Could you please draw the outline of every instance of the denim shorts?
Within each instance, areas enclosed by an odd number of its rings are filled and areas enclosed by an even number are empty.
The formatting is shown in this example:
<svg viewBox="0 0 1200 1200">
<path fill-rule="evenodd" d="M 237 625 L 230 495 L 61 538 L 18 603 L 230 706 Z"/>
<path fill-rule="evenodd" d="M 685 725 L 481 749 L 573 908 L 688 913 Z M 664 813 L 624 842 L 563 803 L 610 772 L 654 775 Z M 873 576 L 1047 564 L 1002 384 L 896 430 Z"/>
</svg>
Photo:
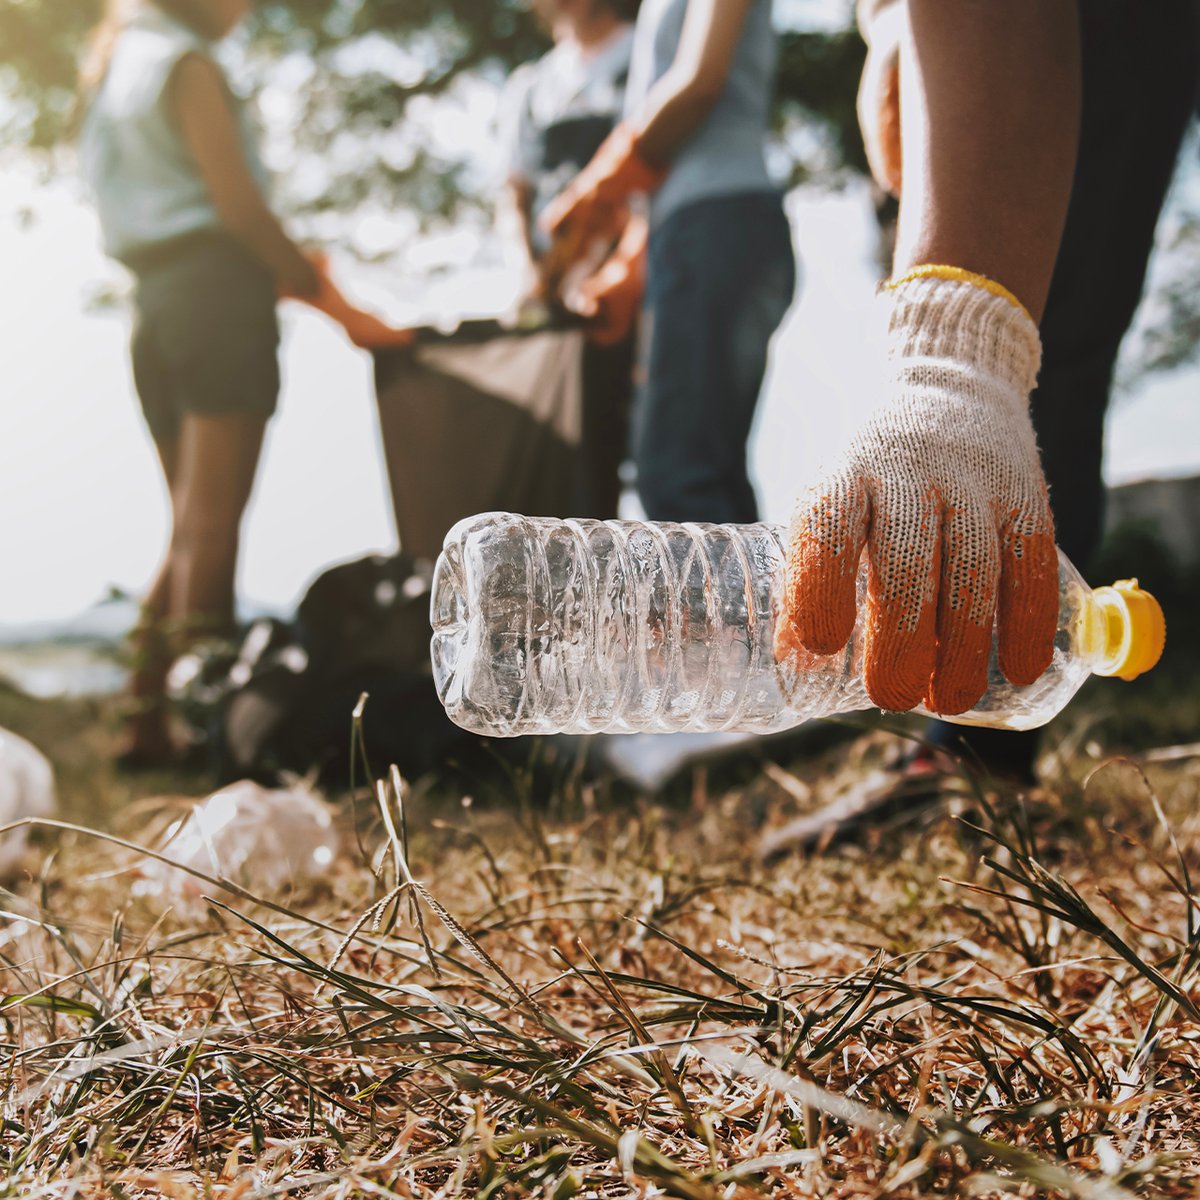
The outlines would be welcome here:
<svg viewBox="0 0 1200 1200">
<path fill-rule="evenodd" d="M 135 383 L 149 428 L 157 442 L 176 438 L 184 415 L 245 414 L 269 418 L 275 410 L 279 391 L 277 290 L 271 273 L 228 235 L 215 231 L 190 236 L 140 254 L 129 263 L 136 276 L 135 319 L 131 350 Z"/>
</svg>

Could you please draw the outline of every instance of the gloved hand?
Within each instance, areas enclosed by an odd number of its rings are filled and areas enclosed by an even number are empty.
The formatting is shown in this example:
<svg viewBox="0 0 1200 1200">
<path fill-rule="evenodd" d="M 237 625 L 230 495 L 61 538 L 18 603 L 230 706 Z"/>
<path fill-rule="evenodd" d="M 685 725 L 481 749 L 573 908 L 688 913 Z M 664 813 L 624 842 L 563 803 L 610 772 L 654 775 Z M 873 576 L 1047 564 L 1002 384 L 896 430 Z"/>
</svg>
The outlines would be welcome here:
<svg viewBox="0 0 1200 1200">
<path fill-rule="evenodd" d="M 599 269 L 613 250 L 612 244 L 617 232 L 616 227 L 604 238 L 583 238 L 578 235 L 583 231 L 569 223 L 560 229 L 537 265 L 541 300 L 547 304 L 568 307 L 567 294 L 578 287 L 579 280 L 587 277 Z"/>
<path fill-rule="evenodd" d="M 899 108 L 899 48 L 903 19 L 903 5 L 896 4 L 888 8 L 871 23 L 869 47 L 857 95 L 857 114 L 869 165 L 876 184 L 898 198 L 901 192 L 902 166 Z"/>
<path fill-rule="evenodd" d="M 633 194 L 654 192 L 665 177 L 666 171 L 645 161 L 639 151 L 636 134 L 630 125 L 622 123 L 613 130 L 587 165 L 545 209 L 538 223 L 546 233 L 559 237 L 579 255 L 584 254 L 597 237 L 615 237 L 623 223 L 626 203 Z"/>
<path fill-rule="evenodd" d="M 994 617 L 1002 672 L 1015 685 L 1031 684 L 1049 665 L 1058 618 L 1057 563 L 1052 518 L 1027 403 L 1041 362 L 1038 328 L 1016 299 L 992 281 L 952 268 L 926 266 L 890 286 L 883 301 L 889 306 L 889 391 L 850 444 L 836 470 L 800 500 L 790 530 L 783 606 L 776 647 L 781 657 L 801 647 L 822 655 L 841 650 L 853 630 L 856 612 L 856 574 L 864 545 L 869 563 L 864 681 L 872 700 L 886 710 L 905 710 L 923 702 L 932 711 L 953 715 L 970 709 L 984 692 Z"/>
<path fill-rule="evenodd" d="M 588 319 L 587 336 L 598 345 L 614 345 L 631 334 L 640 305 L 644 288 L 644 259 L 642 255 L 627 256 L 617 250 L 596 272 L 584 279 L 575 291 L 565 298 L 569 309 Z"/>
<path fill-rule="evenodd" d="M 370 350 L 409 345 L 415 336 L 411 329 L 392 326 L 377 316 L 358 307 L 345 296 L 330 277 L 328 256 L 315 252 L 310 257 L 318 276 L 319 286 L 315 294 L 291 297 L 301 300 L 329 316 L 342 325 L 351 341 L 358 347 Z"/>
</svg>

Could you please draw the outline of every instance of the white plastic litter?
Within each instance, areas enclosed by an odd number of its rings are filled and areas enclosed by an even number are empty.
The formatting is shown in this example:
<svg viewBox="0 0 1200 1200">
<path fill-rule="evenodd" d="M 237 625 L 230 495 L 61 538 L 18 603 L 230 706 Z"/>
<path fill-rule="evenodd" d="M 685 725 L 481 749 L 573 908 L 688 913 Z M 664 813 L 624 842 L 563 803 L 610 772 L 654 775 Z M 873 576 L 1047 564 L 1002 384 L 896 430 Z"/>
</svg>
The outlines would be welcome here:
<svg viewBox="0 0 1200 1200">
<path fill-rule="evenodd" d="M 28 817 L 49 817 L 56 811 L 56 803 L 53 769 L 42 753 L 27 740 L 6 730 L 0 729 L 0 827 Z M 0 878 L 10 877 L 19 866 L 27 841 L 28 829 L 22 828 L 0 835 Z"/>
<path fill-rule="evenodd" d="M 625 781 L 646 792 L 656 792 L 684 769 L 731 755 L 742 749 L 761 745 L 763 736 L 745 732 L 682 732 L 667 738 L 651 733 L 615 734 L 601 740 L 597 751 L 605 765 Z"/>
<path fill-rule="evenodd" d="M 329 807 L 303 784 L 271 790 L 245 779 L 225 787 L 197 804 L 189 814 L 171 827 L 161 852 L 174 862 L 212 876 L 230 879 L 262 898 L 276 898 L 324 875 L 337 855 L 338 840 Z M 196 898 L 213 886 L 165 863 L 151 860 L 144 869 L 152 890 L 177 899 Z"/>
</svg>

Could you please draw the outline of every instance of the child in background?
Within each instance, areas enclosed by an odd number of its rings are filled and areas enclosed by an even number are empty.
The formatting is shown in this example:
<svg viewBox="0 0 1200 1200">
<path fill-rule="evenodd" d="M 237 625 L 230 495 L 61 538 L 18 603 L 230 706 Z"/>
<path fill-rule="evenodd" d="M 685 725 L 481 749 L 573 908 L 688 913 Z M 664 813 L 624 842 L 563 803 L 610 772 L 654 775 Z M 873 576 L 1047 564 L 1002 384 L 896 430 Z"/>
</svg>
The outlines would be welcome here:
<svg viewBox="0 0 1200 1200">
<path fill-rule="evenodd" d="M 130 269 L 136 280 L 132 364 L 136 386 L 169 491 L 173 521 L 170 541 L 133 636 L 135 660 L 127 740 L 120 757 L 129 767 L 168 761 L 175 755 L 164 706 L 165 675 L 173 658 L 198 634 L 231 632 L 240 522 L 251 491 L 267 421 L 274 411 L 279 390 L 277 300 L 281 293 L 305 299 L 341 318 L 359 345 L 391 332 L 344 300 L 314 261 L 287 235 L 265 200 L 267 179 L 247 116 L 215 58 L 215 47 L 248 11 L 249 0 L 146 0 L 126 15 L 114 9 L 98 30 L 83 75 L 82 165 L 97 207 L 106 250 Z"/>
</svg>

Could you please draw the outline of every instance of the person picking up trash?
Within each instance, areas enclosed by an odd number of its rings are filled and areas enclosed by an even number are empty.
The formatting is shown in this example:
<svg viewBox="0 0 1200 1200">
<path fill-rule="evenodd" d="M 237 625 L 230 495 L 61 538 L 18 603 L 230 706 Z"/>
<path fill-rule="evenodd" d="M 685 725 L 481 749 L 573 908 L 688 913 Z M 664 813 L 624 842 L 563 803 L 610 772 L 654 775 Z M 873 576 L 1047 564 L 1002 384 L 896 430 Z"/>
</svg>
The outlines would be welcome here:
<svg viewBox="0 0 1200 1200">
<path fill-rule="evenodd" d="M 1105 500 L 1101 469 L 1105 417 L 1118 350 L 1139 303 L 1157 224 L 1194 102 L 1200 55 L 1200 12 L 1193 0 L 1170 0 L 1150 10 L 1129 0 L 1101 5 L 955 6 L 953 13 L 917 0 L 859 0 L 859 24 L 869 48 L 859 93 L 859 118 L 876 183 L 901 197 L 901 227 L 893 276 L 881 299 L 889 325 L 891 382 L 854 446 L 796 510 L 788 601 L 796 641 L 814 648 L 837 643 L 854 602 L 840 574 L 866 538 L 876 581 L 869 603 L 876 641 L 867 665 L 877 703 L 900 709 L 917 696 L 947 716 L 960 711 L 982 690 L 992 613 L 996 612 L 1003 673 L 1016 681 L 1037 672 L 1050 656 L 1053 542 L 1085 573 L 1099 545 Z M 971 729 L 936 721 L 926 731 L 927 744 L 901 758 L 896 786 L 932 799 L 949 764 L 942 752 L 964 754 L 967 766 L 1020 786 L 1033 785 L 1037 733 Z M 999 293 L 998 283 L 1027 306 L 1039 328 Z M 1057 537 L 1051 538 L 1045 482 Z"/>
<path fill-rule="evenodd" d="M 536 0 L 534 11 L 553 40 L 553 47 L 540 57 L 517 68 L 502 93 L 498 126 L 507 175 L 498 202 L 498 223 L 523 279 L 516 324 L 523 328 L 557 323 L 570 313 L 588 318 L 581 355 L 582 390 L 579 444 L 569 509 L 573 516 L 607 518 L 617 516 L 621 491 L 620 467 L 627 454 L 629 412 L 633 388 L 634 330 L 641 297 L 640 285 L 624 291 L 625 304 L 607 303 L 602 312 L 577 286 L 589 273 L 589 263 L 573 261 L 570 246 L 543 233 L 537 222 L 543 211 L 589 160 L 620 119 L 629 69 L 637 0 Z M 596 249 L 597 262 L 614 249 L 611 242 Z"/>
<path fill-rule="evenodd" d="M 1057 615 L 1057 569 L 1053 521 L 1028 406 L 1041 358 L 1037 321 L 1044 308 L 1070 196 L 1080 112 L 1079 28 L 1076 7 L 1033 0 L 954 6 L 911 0 L 897 17 L 904 23 L 905 50 L 900 54 L 901 130 L 905 167 L 893 279 L 882 288 L 890 369 L 875 407 L 831 471 L 805 491 L 792 522 L 782 642 L 826 655 L 844 646 L 855 620 L 857 568 L 864 548 L 870 564 L 864 679 L 869 696 L 884 709 L 906 710 L 920 703 L 945 714 L 964 712 L 984 694 L 993 622 L 997 625 L 1000 668 L 1013 684 L 1031 683 L 1050 663 Z"/>
</svg>

